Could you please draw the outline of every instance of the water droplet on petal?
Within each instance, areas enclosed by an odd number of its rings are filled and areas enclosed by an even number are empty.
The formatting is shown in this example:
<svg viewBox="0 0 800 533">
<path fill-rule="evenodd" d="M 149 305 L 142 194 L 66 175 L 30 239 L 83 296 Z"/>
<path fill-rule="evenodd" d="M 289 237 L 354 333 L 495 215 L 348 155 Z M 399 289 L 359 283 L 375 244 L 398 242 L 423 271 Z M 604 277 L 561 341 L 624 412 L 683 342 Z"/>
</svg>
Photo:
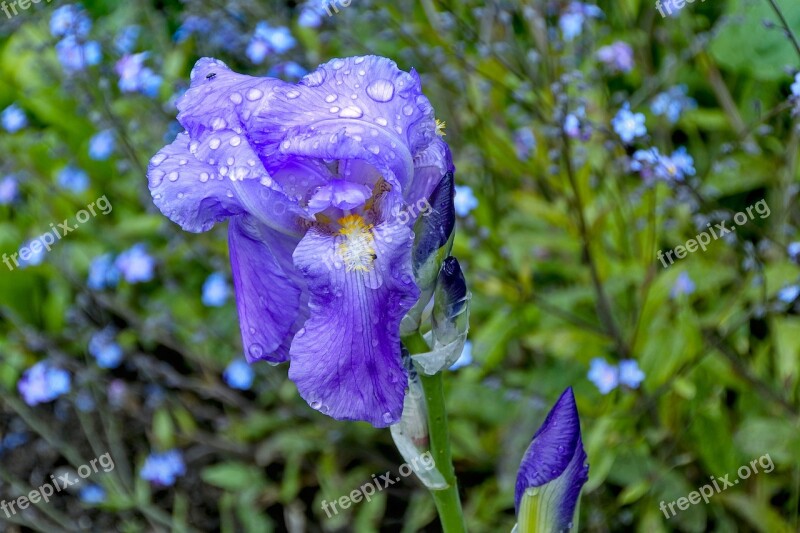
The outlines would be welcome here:
<svg viewBox="0 0 800 533">
<path fill-rule="evenodd" d="M 326 77 L 326 71 L 321 68 L 305 76 L 302 81 L 304 81 L 307 86 L 311 87 L 315 87 L 321 85 L 325 81 Z"/>
<path fill-rule="evenodd" d="M 300 93 L 299 92 L 295 90 L 292 90 L 286 93 L 286 97 L 289 99 L 295 99 L 300 96 Z"/>
<path fill-rule="evenodd" d="M 263 97 L 264 92 L 260 90 L 255 88 L 253 88 L 248 91 L 247 95 L 247 99 L 251 101 L 254 101 L 259 99 Z"/>
<path fill-rule="evenodd" d="M 153 166 L 157 166 L 161 164 L 168 157 L 164 154 L 157 154 L 151 159 L 151 163 Z"/>
<path fill-rule="evenodd" d="M 337 59 L 332 63 L 332 67 L 334 70 L 338 70 L 342 68 L 344 65 L 345 64 L 344 61 Z"/>
<path fill-rule="evenodd" d="M 242 102 L 242 98 L 240 94 L 236 93 L 232 93 L 229 98 L 232 102 L 236 104 L 240 104 Z"/>
<path fill-rule="evenodd" d="M 321 402 L 317 400 L 312 400 L 309 405 L 313 408 L 313 409 L 318 410 L 322 407 L 322 403 Z"/>
<path fill-rule="evenodd" d="M 190 153 L 195 154 L 196 154 L 199 146 L 199 143 L 196 141 L 192 141 L 190 144 L 189 149 L 190 147 Z"/>
<path fill-rule="evenodd" d="M 388 121 L 384 118 L 383 117 L 379 117 L 375 119 L 375 121 L 376 123 L 382 126 L 386 126 L 388 125 Z"/>
<path fill-rule="evenodd" d="M 200 175 L 200 181 L 203 183 L 207 182 L 209 178 L 210 177 L 208 173 L 204 172 L 203 171 Z"/>
<path fill-rule="evenodd" d="M 365 56 L 362 56 L 355 58 L 354 63 L 356 64 L 360 64 L 364 62 L 366 58 Z"/>
<path fill-rule="evenodd" d="M 219 130 L 223 129 L 227 127 L 227 122 L 222 118 L 220 117 L 216 117 L 212 122 L 212 130 L 216 131 Z"/>
<path fill-rule="evenodd" d="M 231 146 L 235 147 L 240 145 L 241 143 L 241 137 L 237 136 L 235 136 L 231 138 L 229 142 Z"/>
<path fill-rule="evenodd" d="M 259 344 L 255 343 L 249 346 L 249 354 L 254 357 L 258 358 L 263 356 L 264 355 L 264 351 L 263 347 Z"/>
<path fill-rule="evenodd" d="M 408 104 L 403 107 L 403 114 L 407 116 L 411 116 L 413 114 L 414 110 L 414 109 L 410 104 L 409 106 Z"/>
<path fill-rule="evenodd" d="M 254 327 L 250 327 L 249 330 L 250 334 L 254 334 L 256 333 L 256 329 Z"/>
<path fill-rule="evenodd" d="M 340 111 L 340 108 L 336 106 L 332 106 L 329 111 L 332 113 L 336 113 Z"/>
<path fill-rule="evenodd" d="M 391 413 L 387 412 L 386 411 L 383 415 L 383 419 L 385 423 L 389 424 L 393 422 L 394 420 L 394 418 Z"/>
<path fill-rule="evenodd" d="M 216 150 L 220 146 L 221 142 L 219 138 L 214 138 L 209 141 L 209 146 L 212 150 Z"/>
<path fill-rule="evenodd" d="M 342 110 L 343 111 L 338 115 L 342 118 L 359 118 L 363 116 L 361 109 L 355 106 L 350 106 Z"/>
<path fill-rule="evenodd" d="M 379 154 L 380 152 L 380 147 L 377 145 L 372 145 L 368 147 L 368 150 L 374 154 Z"/>
<path fill-rule="evenodd" d="M 327 103 L 331 103 L 337 99 L 337 96 L 333 94 L 330 94 L 325 97 L 325 102 Z"/>
<path fill-rule="evenodd" d="M 365 89 L 369 97 L 378 102 L 386 102 L 392 99 L 395 91 L 395 87 L 391 81 L 383 79 L 378 79 L 371 82 Z"/>
<path fill-rule="evenodd" d="M 178 181 L 177 180 L 179 176 L 178 172 L 174 171 L 168 174 L 168 179 L 172 182 Z"/>
</svg>

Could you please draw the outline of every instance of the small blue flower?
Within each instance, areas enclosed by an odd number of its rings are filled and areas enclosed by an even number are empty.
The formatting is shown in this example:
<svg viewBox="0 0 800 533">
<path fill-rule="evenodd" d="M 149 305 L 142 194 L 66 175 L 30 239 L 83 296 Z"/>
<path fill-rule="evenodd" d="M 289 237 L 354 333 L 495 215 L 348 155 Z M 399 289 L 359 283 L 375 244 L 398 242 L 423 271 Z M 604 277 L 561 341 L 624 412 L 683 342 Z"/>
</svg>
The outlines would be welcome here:
<svg viewBox="0 0 800 533">
<path fill-rule="evenodd" d="M 186 469 L 181 452 L 177 450 L 171 450 L 160 454 L 158 453 L 153 453 L 147 457 L 140 473 L 141 478 L 157 486 L 173 486 L 178 476 L 184 476 Z"/>
<path fill-rule="evenodd" d="M 312 7 L 311 3 L 308 3 L 302 10 L 298 18 L 298 25 L 302 27 L 317 28 L 322 24 L 322 17 L 319 9 Z"/>
<path fill-rule="evenodd" d="M 599 390 L 603 395 L 607 394 L 618 386 L 619 382 L 619 371 L 615 366 L 608 364 L 603 358 L 593 358 L 590 364 L 590 369 L 586 377 L 596 385 Z"/>
<path fill-rule="evenodd" d="M 115 261 L 115 265 L 122 274 L 123 278 L 129 283 L 148 282 L 154 277 L 155 259 L 146 252 L 146 247 L 142 244 L 137 244 L 120 254 Z"/>
<path fill-rule="evenodd" d="M 677 122 L 684 111 L 695 109 L 697 105 L 696 101 L 692 98 L 688 97 L 688 90 L 687 86 L 682 84 L 671 88 L 664 92 L 659 93 L 652 101 L 651 108 L 652 113 L 657 116 L 666 116 L 669 122 L 673 124 Z"/>
<path fill-rule="evenodd" d="M 455 185 L 455 197 L 454 202 L 455 210 L 458 216 L 464 217 L 468 216 L 471 211 L 477 207 L 478 207 L 479 203 L 472 190 L 469 186 L 461 186 Z"/>
<path fill-rule="evenodd" d="M 142 53 L 125 55 L 115 64 L 115 70 L 120 78 L 118 84 L 121 91 L 126 93 L 139 92 L 149 97 L 153 98 L 157 95 L 162 83 L 162 77 L 158 75 L 150 68 L 143 65 L 149 54 L 147 51 Z"/>
<path fill-rule="evenodd" d="M 531 156 L 536 146 L 536 138 L 531 128 L 527 127 L 518 128 L 514 133 L 514 144 L 517 157 L 522 161 L 527 161 Z"/>
<path fill-rule="evenodd" d="M 255 32 L 247 48 L 246 54 L 251 61 L 256 64 L 262 63 L 268 53 L 274 53 L 281 54 L 293 48 L 296 44 L 296 40 L 291 34 L 288 28 L 282 26 L 274 28 L 270 26 L 267 22 L 262 21 L 257 24 Z"/>
<path fill-rule="evenodd" d="M 248 390 L 251 388 L 255 375 L 253 370 L 249 364 L 242 359 L 236 359 L 229 364 L 224 371 L 223 376 L 226 383 L 232 388 L 242 390 Z"/>
<path fill-rule="evenodd" d="M 558 23 L 563 35 L 564 40 L 568 42 L 573 40 L 582 33 L 584 23 L 587 18 L 598 18 L 602 16 L 602 11 L 596 6 L 590 5 L 575 1 L 573 1 L 561 15 Z"/>
<path fill-rule="evenodd" d="M 105 130 L 94 135 L 89 142 L 89 154 L 91 159 L 101 161 L 106 160 L 110 157 L 114 150 L 115 142 L 114 132 L 111 130 Z"/>
<path fill-rule="evenodd" d="M 0 179 L 0 205 L 7 205 L 12 203 L 17 198 L 19 190 L 19 186 L 17 180 L 14 175 L 10 175 Z"/>
<path fill-rule="evenodd" d="M 13 104 L 6 108 L 5 108 L 0 116 L 0 121 L 5 130 L 10 133 L 14 133 L 26 127 L 28 123 L 27 117 L 22 109 L 17 104 Z"/>
<path fill-rule="evenodd" d="M 619 383 L 628 387 L 635 389 L 637 389 L 646 376 L 639 368 L 637 361 L 630 359 L 625 359 L 620 361 L 618 374 L 619 376 Z"/>
<path fill-rule="evenodd" d="M 52 36 L 57 37 L 73 36 L 81 38 L 86 37 L 91 29 L 92 24 L 91 20 L 82 9 L 80 5 L 70 4 L 55 8 L 50 20 L 50 31 Z"/>
<path fill-rule="evenodd" d="M 794 82 L 791 86 L 791 92 L 794 97 L 800 97 L 800 72 L 795 75 Z"/>
<path fill-rule="evenodd" d="M 685 147 L 680 147 L 673 152 L 671 156 L 660 156 L 657 164 L 655 168 L 655 174 L 658 178 L 669 181 L 681 181 L 687 176 L 691 176 L 695 174 L 694 162 L 692 157 L 688 153 Z"/>
<path fill-rule="evenodd" d="M 23 269 L 30 266 L 36 266 L 42 263 L 47 252 L 45 248 L 41 244 L 40 238 L 29 240 L 24 243 L 20 249 L 28 248 L 27 259 L 23 258 L 21 252 L 19 263 L 21 268 Z M 38 246 L 32 247 L 31 245 L 35 242 L 39 242 Z"/>
<path fill-rule="evenodd" d="M 298 79 L 306 75 L 309 72 L 299 64 L 293 61 L 288 61 L 286 62 L 278 63 L 268 71 L 268 76 L 277 77 L 284 77 Z"/>
<path fill-rule="evenodd" d="M 632 47 L 628 44 L 622 41 L 618 41 L 607 46 L 601 47 L 597 53 L 597 58 L 609 68 L 613 72 L 622 72 L 626 73 L 631 71 L 634 67 L 634 56 Z"/>
<path fill-rule="evenodd" d="M 463 367 L 471 365 L 473 361 L 472 352 L 472 341 L 466 341 L 463 347 L 462 352 L 458 359 L 448 368 L 451 370 L 456 370 Z"/>
<path fill-rule="evenodd" d="M 800 294 L 800 285 L 792 285 L 783 288 L 779 290 L 777 296 L 779 300 L 787 304 L 791 303 L 797 299 Z"/>
<path fill-rule="evenodd" d="M 569 113 L 565 118 L 563 128 L 565 134 L 569 137 L 574 139 L 578 139 L 582 141 L 587 141 L 591 138 L 592 131 L 591 127 L 587 120 L 584 106 L 580 106 L 573 113 Z"/>
<path fill-rule="evenodd" d="M 683 271 L 679 275 L 673 285 L 670 292 L 670 297 L 674 299 L 682 295 L 689 295 L 695 292 L 695 284 L 692 280 L 687 272 Z"/>
<path fill-rule="evenodd" d="M 128 54 L 132 52 L 135 46 L 141 31 L 141 28 L 137 25 L 125 26 L 116 39 L 115 46 L 116 51 L 121 54 Z"/>
<path fill-rule="evenodd" d="M 67 74 L 83 70 L 88 66 L 97 65 L 102 58 L 102 54 L 100 46 L 96 41 L 92 41 L 85 43 L 80 43 L 74 36 L 69 35 L 56 44 L 56 54 L 63 68 Z"/>
<path fill-rule="evenodd" d="M 114 263 L 114 257 L 110 254 L 104 254 L 94 258 L 91 262 L 88 276 L 87 285 L 90 289 L 97 290 L 102 290 L 106 288 L 113 288 L 118 284 L 120 273 Z"/>
<path fill-rule="evenodd" d="M 790 258 L 796 261 L 800 256 L 800 242 L 791 242 L 787 247 L 787 252 Z M 3 188 L 0 184 L 0 190 Z"/>
<path fill-rule="evenodd" d="M 121 347 L 115 340 L 116 334 L 114 328 L 107 328 L 95 333 L 91 338 L 88 347 L 89 352 L 96 360 L 99 367 L 109 369 L 117 368 L 123 360 L 123 351 Z"/>
<path fill-rule="evenodd" d="M 82 488 L 79 494 L 79 497 L 82 502 L 91 505 L 96 505 L 102 503 L 106 500 L 106 491 L 100 486 L 93 483 Z"/>
<path fill-rule="evenodd" d="M 59 172 L 57 179 L 59 186 L 74 193 L 79 194 L 85 191 L 89 184 L 89 178 L 86 172 L 78 168 L 71 165 L 68 165 Z"/>
<path fill-rule="evenodd" d="M 24 372 L 17 385 L 18 390 L 26 403 L 31 406 L 52 401 L 60 396 L 69 392 L 71 387 L 71 381 L 70 374 L 65 370 L 52 366 L 48 362 L 42 361 L 34 365 Z"/>
<path fill-rule="evenodd" d="M 217 272 L 208 276 L 203 285 L 202 292 L 202 300 L 203 304 L 209 307 L 218 307 L 223 306 L 231 294 L 230 288 L 223 273 Z"/>
<path fill-rule="evenodd" d="M 620 137 L 623 142 L 630 145 L 634 139 L 643 136 L 648 132 L 645 126 L 645 116 L 641 113 L 634 113 L 630 111 L 630 105 L 626 102 L 611 122 L 614 130 Z"/>
</svg>

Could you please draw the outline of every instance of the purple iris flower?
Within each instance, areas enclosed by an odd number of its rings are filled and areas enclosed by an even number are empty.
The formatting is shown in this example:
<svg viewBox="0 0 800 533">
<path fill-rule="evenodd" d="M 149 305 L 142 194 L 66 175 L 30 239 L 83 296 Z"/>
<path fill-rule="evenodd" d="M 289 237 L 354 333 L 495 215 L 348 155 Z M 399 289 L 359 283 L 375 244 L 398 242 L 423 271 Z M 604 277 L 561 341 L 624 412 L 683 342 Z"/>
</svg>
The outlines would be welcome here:
<svg viewBox="0 0 800 533">
<path fill-rule="evenodd" d="M 588 479 L 587 456 L 583 448 L 578 413 L 572 389 L 566 388 L 533 438 L 521 461 L 515 488 L 515 507 L 517 514 L 519 531 L 562 531 L 577 530 L 575 512 L 582 487 Z"/>
<path fill-rule="evenodd" d="M 429 197 L 444 178 L 451 181 L 454 170 L 449 149 L 436 133 L 433 108 L 422 92 L 418 74 L 400 71 L 392 60 L 375 56 L 333 59 L 296 83 L 238 75 L 217 59 L 202 58 L 193 69 L 191 87 L 178 102 L 178 120 L 187 130 L 150 160 L 148 182 L 156 207 L 185 230 L 199 233 L 228 218 L 230 258 L 245 355 L 249 361 L 290 362 L 289 376 L 310 406 L 338 420 L 364 420 L 383 428 L 400 420 L 407 380 L 400 353 L 399 322 L 420 296 L 412 265 L 413 229 L 419 210 L 400 218 L 394 214 Z M 417 235 L 417 249 L 430 249 L 428 240 L 449 236 Z"/>
</svg>

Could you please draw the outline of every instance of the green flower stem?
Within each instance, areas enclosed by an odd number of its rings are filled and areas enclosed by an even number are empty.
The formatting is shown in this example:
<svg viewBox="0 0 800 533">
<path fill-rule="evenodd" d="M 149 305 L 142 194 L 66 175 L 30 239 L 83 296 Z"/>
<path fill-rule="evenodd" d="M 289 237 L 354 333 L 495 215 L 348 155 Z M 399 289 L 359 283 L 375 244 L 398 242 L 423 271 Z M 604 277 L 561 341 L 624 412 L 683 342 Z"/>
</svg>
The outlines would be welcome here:
<svg viewBox="0 0 800 533">
<path fill-rule="evenodd" d="M 440 471 L 448 486 L 444 489 L 438 490 L 431 490 L 444 532 L 449 533 L 465 533 L 466 531 L 454 468 L 452 463 L 446 411 L 443 390 L 443 379 L 441 371 L 433 376 L 426 376 L 420 372 L 420 377 L 426 400 L 428 412 L 428 427 L 430 438 L 430 448 L 436 467 Z M 429 347 L 418 331 L 417 332 L 403 338 L 403 342 L 410 354 L 424 353 L 429 351 Z"/>
</svg>

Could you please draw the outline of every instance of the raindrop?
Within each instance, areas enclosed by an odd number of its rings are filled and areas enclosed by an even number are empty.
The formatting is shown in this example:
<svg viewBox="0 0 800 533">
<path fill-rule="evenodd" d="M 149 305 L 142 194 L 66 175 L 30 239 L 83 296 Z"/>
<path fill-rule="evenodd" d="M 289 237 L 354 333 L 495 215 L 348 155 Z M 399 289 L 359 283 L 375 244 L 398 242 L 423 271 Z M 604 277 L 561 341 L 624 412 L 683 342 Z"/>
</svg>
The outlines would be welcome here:
<svg viewBox="0 0 800 533">
<path fill-rule="evenodd" d="M 181 192 L 177 194 L 178 199 L 180 199 L 184 198 L 185 194 Z"/>
<path fill-rule="evenodd" d="M 174 171 L 168 174 L 168 179 L 172 182 L 178 181 L 177 180 L 179 176 L 178 172 Z"/>
<path fill-rule="evenodd" d="M 366 58 L 365 56 L 362 56 L 355 58 L 354 63 L 356 64 L 360 64 L 364 62 Z"/>
<path fill-rule="evenodd" d="M 334 70 L 338 70 L 342 68 L 344 65 L 345 64 L 344 61 L 337 59 L 332 63 L 332 67 Z"/>
<path fill-rule="evenodd" d="M 339 116 L 342 118 L 359 118 L 363 116 L 361 109 L 355 106 L 350 106 L 341 111 Z"/>
<path fill-rule="evenodd" d="M 300 96 L 300 94 L 299 92 L 295 90 L 292 90 L 286 93 L 286 97 L 289 99 L 294 99 Z"/>
<path fill-rule="evenodd" d="M 311 402 L 310 401 L 310 405 L 313 409 L 318 410 L 322 407 L 322 403 L 320 401 L 316 400 L 315 400 Z"/>
<path fill-rule="evenodd" d="M 330 94 L 324 98 L 326 103 L 331 103 L 337 99 L 337 96 L 333 94 Z"/>
<path fill-rule="evenodd" d="M 229 98 L 232 102 L 236 104 L 240 104 L 242 102 L 242 98 L 240 94 L 236 93 L 232 93 Z"/>
<path fill-rule="evenodd" d="M 407 116 L 411 116 L 413 114 L 414 110 L 412 106 L 408 104 L 403 107 L 403 114 Z"/>
<path fill-rule="evenodd" d="M 263 348 L 260 344 L 257 343 L 250 345 L 249 350 L 250 355 L 257 358 L 263 356 L 264 354 L 264 350 Z"/>
<path fill-rule="evenodd" d="M 254 334 L 256 333 L 256 329 L 254 327 L 250 327 L 249 330 L 250 334 Z"/>
<path fill-rule="evenodd" d="M 196 154 L 197 150 L 198 150 L 199 144 L 197 141 L 194 141 L 190 143 L 190 151 L 192 154 Z"/>
<path fill-rule="evenodd" d="M 382 126 L 386 126 L 388 125 L 388 121 L 384 118 L 383 117 L 379 117 L 375 119 L 375 122 Z"/>
<path fill-rule="evenodd" d="M 308 87 L 315 87 L 321 85 L 325 81 L 326 77 L 326 73 L 324 69 L 319 69 L 307 75 L 303 79 Z"/>
<path fill-rule="evenodd" d="M 235 161 L 233 157 L 229 157 L 227 160 L 227 164 L 230 166 L 233 166 Z"/>
<path fill-rule="evenodd" d="M 158 154 L 152 158 L 151 162 L 153 166 L 157 166 L 161 164 L 164 160 L 166 160 L 167 156 L 163 154 Z"/>
<path fill-rule="evenodd" d="M 230 198 L 233 198 L 233 192 L 229 189 L 227 190 L 226 191 L 226 196 Z"/>
<path fill-rule="evenodd" d="M 386 411 L 383 415 L 383 419 L 385 423 L 389 424 L 393 422 L 394 422 L 394 418 L 391 413 L 387 412 Z"/>
<path fill-rule="evenodd" d="M 366 88 L 367 95 L 374 100 L 380 102 L 386 102 L 392 99 L 394 95 L 395 88 L 391 81 L 383 79 L 378 79 L 371 82 Z"/>
<path fill-rule="evenodd" d="M 227 122 L 222 118 L 220 117 L 216 117 L 212 122 L 212 128 L 214 131 L 223 129 L 227 127 Z"/>
<path fill-rule="evenodd" d="M 332 113 L 336 113 L 340 111 L 340 108 L 336 106 L 332 106 L 329 111 Z"/>
<path fill-rule="evenodd" d="M 247 95 L 247 99 L 251 101 L 254 101 L 259 99 L 262 98 L 264 93 L 260 90 L 255 88 L 253 88 L 248 91 Z"/>
<path fill-rule="evenodd" d="M 200 175 L 200 181 L 204 183 L 208 181 L 209 177 L 210 177 L 208 173 L 204 172 L 203 171 Z"/>
<path fill-rule="evenodd" d="M 380 147 L 377 145 L 372 145 L 368 147 L 368 149 L 369 151 L 376 155 L 380 153 Z"/>
<path fill-rule="evenodd" d="M 212 150 L 216 150 L 220 146 L 221 142 L 219 138 L 214 138 L 209 141 L 209 145 Z"/>
<path fill-rule="evenodd" d="M 231 138 L 229 142 L 231 146 L 235 147 L 240 145 L 241 143 L 241 137 L 237 136 L 235 136 Z"/>
<path fill-rule="evenodd" d="M 164 176 L 164 172 L 162 171 L 154 171 L 150 174 L 151 178 L 151 182 L 152 186 L 156 187 L 161 184 L 162 181 Z"/>
</svg>

